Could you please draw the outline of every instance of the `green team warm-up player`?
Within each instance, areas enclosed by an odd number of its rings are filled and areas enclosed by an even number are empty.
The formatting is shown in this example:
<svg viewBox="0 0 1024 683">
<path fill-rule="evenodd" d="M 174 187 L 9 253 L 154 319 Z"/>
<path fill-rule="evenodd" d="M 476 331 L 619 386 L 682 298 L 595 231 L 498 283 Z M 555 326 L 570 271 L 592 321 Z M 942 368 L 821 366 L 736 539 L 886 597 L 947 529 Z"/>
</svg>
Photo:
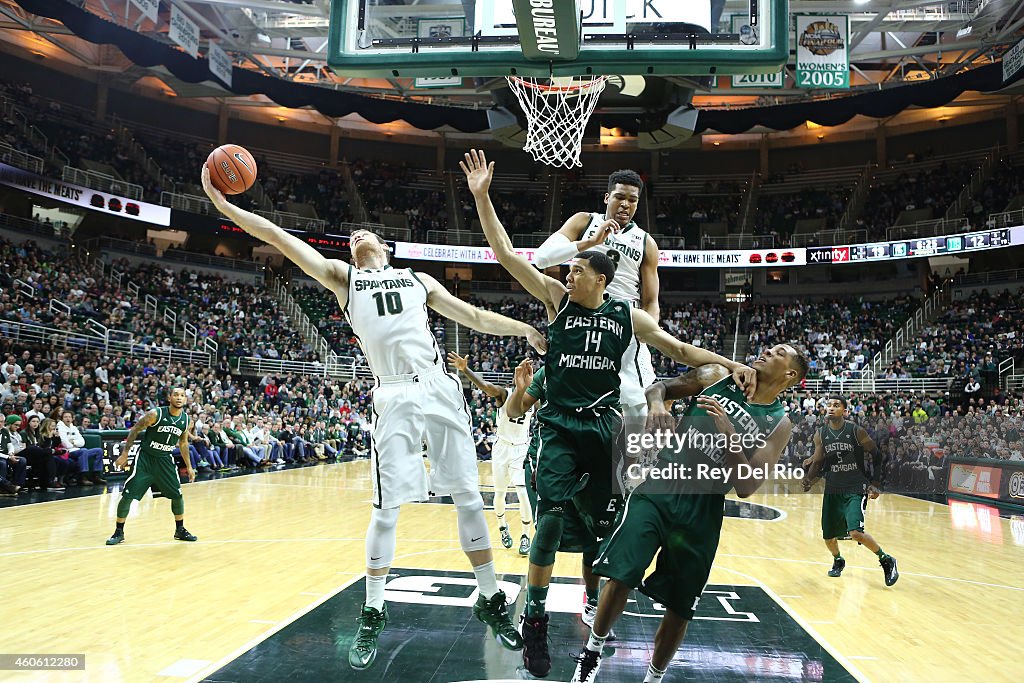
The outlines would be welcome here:
<svg viewBox="0 0 1024 683">
<path fill-rule="evenodd" d="M 766 478 L 765 470 L 773 468 L 791 437 L 792 426 L 778 395 L 805 377 L 809 362 L 792 345 L 782 344 L 764 350 L 753 366 L 757 374 L 755 395 L 749 399 L 726 368 L 710 365 L 697 368 L 674 380 L 657 383 L 648 388 L 648 429 L 677 436 L 676 446 L 660 450 L 656 467 L 668 474 L 645 480 L 630 496 L 617 526 L 606 540 L 594 565 L 594 574 L 608 579 L 601 593 L 591 636 L 578 657 L 572 682 L 589 683 L 594 681 L 600 667 L 603 648 L 612 627 L 625 608 L 630 592 L 636 587 L 666 608 L 654 640 L 654 649 L 644 683 L 660 683 L 682 641 L 709 576 L 719 541 L 724 514 L 725 495 L 733 488 L 740 497 L 750 496 Z M 696 395 L 677 426 L 664 405 L 665 400 Z M 644 574 L 657 553 L 656 570 L 645 579 Z"/>
<path fill-rule="evenodd" d="M 132 427 L 126 439 L 125 445 L 115 465 L 122 469 L 127 462 L 128 454 L 137 437 L 142 436 L 140 447 L 131 472 L 126 480 L 117 508 L 116 530 L 106 542 L 108 546 L 119 544 L 125 540 L 123 529 L 133 500 L 140 500 L 151 487 L 170 499 L 176 527 L 173 539 L 183 541 L 196 541 L 197 537 L 188 532 L 183 525 L 184 505 L 178 470 L 173 453 L 177 447 L 187 468 L 189 483 L 196 479 L 188 454 L 188 434 L 190 427 L 190 419 L 185 408 L 187 401 L 186 390 L 181 387 L 174 387 L 170 392 L 169 405 L 150 411 Z"/>
<path fill-rule="evenodd" d="M 899 577 L 896 559 L 884 552 L 874 538 L 865 532 L 864 515 L 868 499 L 876 499 L 880 495 L 881 487 L 882 459 L 874 441 L 863 427 L 845 419 L 847 400 L 841 397 L 831 397 L 826 404 L 827 422 L 814 434 L 814 454 L 803 463 L 807 469 L 803 489 L 809 490 L 814 480 L 824 471 L 825 489 L 823 497 L 821 522 L 823 538 L 834 559 L 833 565 L 827 574 L 839 578 L 847 563 L 840 553 L 838 540 L 847 536 L 875 553 L 883 570 L 887 587 L 895 584 Z M 872 480 L 868 476 L 864 454 L 869 452 L 873 457 Z"/>
<path fill-rule="evenodd" d="M 536 298 L 544 304 L 548 317 L 547 394 L 545 407 L 536 415 L 540 428 L 537 461 L 537 525 L 530 555 L 525 612 L 522 625 L 524 667 L 533 675 L 544 677 L 550 672 L 545 604 L 556 552 L 561 539 L 564 510 L 574 504 L 591 536 L 598 538 L 608 535 L 618 507 L 613 481 L 614 443 L 622 425 L 619 403 L 620 372 L 623 355 L 633 339 L 649 344 L 676 361 L 693 367 L 717 362 L 738 375 L 744 386 L 753 385 L 753 370 L 709 351 L 682 342 L 665 333 L 649 314 L 624 302 L 608 298 L 605 289 L 615 276 L 615 265 L 604 252 L 586 250 L 578 254 L 569 269 L 565 284 L 536 270 L 525 258 L 516 253 L 488 195 L 494 169 L 482 152 L 473 149 L 460 164 L 474 196 L 484 233 L 499 262 Z M 580 249 L 603 243 L 614 228 L 608 224 L 590 240 L 577 243 Z"/>
</svg>

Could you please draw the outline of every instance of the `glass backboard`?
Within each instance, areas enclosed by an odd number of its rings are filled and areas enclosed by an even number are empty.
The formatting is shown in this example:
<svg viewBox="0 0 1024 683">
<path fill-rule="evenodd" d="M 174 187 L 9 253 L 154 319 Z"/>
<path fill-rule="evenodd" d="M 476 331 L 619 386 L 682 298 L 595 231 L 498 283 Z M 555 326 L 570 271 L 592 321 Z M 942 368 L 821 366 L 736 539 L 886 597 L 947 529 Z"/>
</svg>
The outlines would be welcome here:
<svg viewBox="0 0 1024 683">
<path fill-rule="evenodd" d="M 340 74 L 349 77 L 576 76 L 590 74 L 640 75 L 697 75 L 777 72 L 788 59 L 788 0 L 579 0 L 582 22 L 579 56 L 570 62 L 528 61 L 521 52 L 512 0 L 333 0 L 330 28 L 329 65 Z M 576 0 L 536 0 L 562 3 Z"/>
</svg>

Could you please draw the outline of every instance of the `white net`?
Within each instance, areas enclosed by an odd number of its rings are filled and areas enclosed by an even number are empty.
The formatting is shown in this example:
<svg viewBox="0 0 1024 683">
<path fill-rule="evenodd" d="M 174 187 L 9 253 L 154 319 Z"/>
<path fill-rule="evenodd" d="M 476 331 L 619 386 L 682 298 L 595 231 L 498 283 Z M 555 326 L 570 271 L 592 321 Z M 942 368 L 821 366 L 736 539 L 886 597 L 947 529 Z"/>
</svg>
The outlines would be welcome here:
<svg viewBox="0 0 1024 683">
<path fill-rule="evenodd" d="M 512 76 L 507 78 L 509 86 L 516 95 L 528 119 L 527 139 L 523 149 L 532 155 L 535 160 L 553 166 L 572 168 L 581 166 L 580 155 L 584 131 L 607 80 L 607 76 L 594 76 L 542 79 L 549 82 L 542 83 L 537 79 Z"/>
</svg>

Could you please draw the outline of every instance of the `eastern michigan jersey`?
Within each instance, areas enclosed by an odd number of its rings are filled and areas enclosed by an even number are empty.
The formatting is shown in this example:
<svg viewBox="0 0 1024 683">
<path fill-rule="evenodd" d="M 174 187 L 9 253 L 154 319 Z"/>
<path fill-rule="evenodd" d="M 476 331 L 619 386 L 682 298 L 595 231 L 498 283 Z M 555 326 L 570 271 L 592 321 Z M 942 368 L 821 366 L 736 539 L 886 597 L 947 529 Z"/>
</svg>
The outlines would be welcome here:
<svg viewBox="0 0 1024 683">
<path fill-rule="evenodd" d="M 360 270 L 350 266 L 347 303 L 344 311 L 374 376 L 411 374 L 443 364 L 442 355 L 430 327 L 427 311 L 427 289 L 411 269 L 396 269 L 389 267 Z"/>
<path fill-rule="evenodd" d="M 612 298 L 606 299 L 598 309 L 589 309 L 570 301 L 566 295 L 555 318 L 549 324 L 547 329 L 549 346 L 545 364 L 547 380 L 547 402 L 544 409 L 553 408 L 563 412 L 581 412 L 585 410 L 615 407 L 619 404 L 620 371 L 623 355 L 633 336 L 630 305 Z"/>
<path fill-rule="evenodd" d="M 833 430 L 827 421 L 819 432 L 825 456 L 823 467 L 826 493 L 863 493 L 868 482 L 866 474 L 863 449 L 857 438 L 857 424 L 844 419 L 843 427 L 837 431 Z"/>
<path fill-rule="evenodd" d="M 506 411 L 507 403 L 513 392 L 513 388 L 505 388 L 505 401 L 497 411 L 496 430 L 497 439 L 505 440 L 515 445 L 524 445 L 530 442 L 530 430 L 531 420 L 536 406 L 532 406 L 526 414 L 517 418 L 509 418 Z"/>
<path fill-rule="evenodd" d="M 725 495 L 733 486 L 726 480 L 719 480 L 707 475 L 702 476 L 697 468 L 703 466 L 712 471 L 723 472 L 719 468 L 725 467 L 728 445 L 725 435 L 719 431 L 712 417 L 694 400 L 689 405 L 679 423 L 676 433 L 683 445 L 677 452 L 675 446 L 662 450 L 659 454 L 659 459 L 686 465 L 689 469 L 688 479 L 679 483 L 686 493 L 707 493 Z M 732 423 L 738 438 L 747 437 L 748 443 L 761 444 L 760 438 L 767 439 L 782 422 L 786 415 L 786 410 L 778 398 L 770 404 L 750 403 L 730 374 L 705 389 L 699 395 L 717 399 Z"/>
<path fill-rule="evenodd" d="M 647 233 L 634 222 L 630 222 L 624 229 L 609 236 L 604 243 L 608 255 L 616 265 L 615 275 L 606 290 L 610 297 L 638 306 L 641 299 L 641 288 L 640 267 L 644 257 Z M 594 236 L 600 226 L 608 220 L 603 214 L 593 213 L 589 224 L 582 234 L 580 239 L 588 239 Z"/>
<path fill-rule="evenodd" d="M 155 424 L 148 427 L 143 433 L 140 447 L 143 452 L 148 452 L 152 454 L 170 454 L 178 445 L 182 434 L 188 430 L 189 424 L 189 417 L 183 409 L 177 417 L 171 415 L 169 406 L 157 408 L 158 420 Z"/>
</svg>

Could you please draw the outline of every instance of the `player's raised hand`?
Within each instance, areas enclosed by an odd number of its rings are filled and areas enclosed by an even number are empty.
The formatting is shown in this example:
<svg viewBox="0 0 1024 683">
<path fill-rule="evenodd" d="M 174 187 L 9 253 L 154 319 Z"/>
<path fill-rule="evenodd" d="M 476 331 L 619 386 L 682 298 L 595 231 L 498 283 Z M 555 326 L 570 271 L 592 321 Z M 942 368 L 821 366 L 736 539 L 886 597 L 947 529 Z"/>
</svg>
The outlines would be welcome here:
<svg viewBox="0 0 1024 683">
<path fill-rule="evenodd" d="M 468 357 L 461 356 L 453 352 L 449 352 L 447 356 L 448 363 L 460 371 L 465 372 L 468 367 Z"/>
<path fill-rule="evenodd" d="M 533 381 L 534 372 L 532 362 L 529 358 L 525 358 L 515 369 L 513 378 L 514 384 L 517 389 L 525 390 Z"/>
<path fill-rule="evenodd" d="M 546 338 L 539 331 L 532 327 L 530 327 L 526 337 L 528 342 L 539 354 L 544 355 L 546 354 L 548 346 Z"/>
<path fill-rule="evenodd" d="M 460 161 L 459 165 L 466 176 L 469 189 L 475 195 L 486 194 L 489 189 L 493 176 L 494 162 L 487 163 L 485 153 L 481 150 L 472 149 L 464 155 L 464 161 Z"/>
<path fill-rule="evenodd" d="M 756 391 L 757 385 L 757 376 L 755 370 L 746 366 L 742 366 L 735 369 L 732 374 L 733 379 L 744 394 L 748 400 L 752 400 Z"/>
<path fill-rule="evenodd" d="M 619 231 L 620 227 L 616 220 L 610 219 L 601 224 L 591 238 L 584 240 L 579 240 L 577 244 L 578 249 L 582 252 L 600 245 L 604 244 L 605 240 L 615 233 Z"/>
<path fill-rule="evenodd" d="M 204 190 L 212 202 L 219 210 L 223 210 L 223 207 L 231 205 L 222 192 L 213 186 L 211 181 L 208 167 L 204 162 L 201 173 L 201 182 Z"/>
</svg>

